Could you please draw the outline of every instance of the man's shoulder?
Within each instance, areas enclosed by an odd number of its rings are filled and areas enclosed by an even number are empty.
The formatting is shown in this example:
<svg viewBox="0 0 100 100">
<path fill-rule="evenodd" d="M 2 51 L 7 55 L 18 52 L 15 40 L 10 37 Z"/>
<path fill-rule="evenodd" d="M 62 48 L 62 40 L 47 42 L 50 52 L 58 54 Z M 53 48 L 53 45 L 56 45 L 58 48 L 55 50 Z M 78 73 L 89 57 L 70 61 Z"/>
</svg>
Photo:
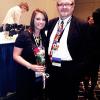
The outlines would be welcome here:
<svg viewBox="0 0 100 100">
<path fill-rule="evenodd" d="M 74 29 L 78 29 L 77 30 L 82 32 L 80 33 L 84 33 L 82 34 L 86 33 L 87 30 L 88 32 L 89 27 L 88 23 L 83 19 L 81 19 L 77 17 L 74 16 L 73 18 L 72 16 L 71 27 L 74 27 Z"/>
<path fill-rule="evenodd" d="M 49 22 L 49 23 L 53 23 L 59 20 L 59 17 L 55 17 L 57 18 L 50 19 Z"/>
<path fill-rule="evenodd" d="M 73 16 L 72 19 L 72 24 L 78 27 L 88 27 L 88 23 L 83 19 L 81 19 L 77 17 Z"/>
<path fill-rule="evenodd" d="M 59 17 L 55 17 L 57 18 L 50 19 L 48 24 L 48 28 L 52 29 L 50 28 L 53 27 L 54 27 L 59 19 Z"/>
<path fill-rule="evenodd" d="M 75 16 L 72 16 L 72 21 L 80 24 L 87 24 L 87 22 L 83 19 L 79 18 Z"/>
</svg>

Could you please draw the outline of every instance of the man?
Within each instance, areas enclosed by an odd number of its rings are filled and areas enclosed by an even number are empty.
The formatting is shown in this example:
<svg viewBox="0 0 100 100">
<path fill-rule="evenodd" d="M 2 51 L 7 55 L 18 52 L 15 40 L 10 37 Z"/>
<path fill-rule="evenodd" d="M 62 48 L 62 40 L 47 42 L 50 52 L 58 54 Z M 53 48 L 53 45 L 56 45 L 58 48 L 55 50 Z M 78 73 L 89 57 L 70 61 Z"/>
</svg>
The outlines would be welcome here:
<svg viewBox="0 0 100 100">
<path fill-rule="evenodd" d="M 82 22 L 81 22 L 76 18 L 73 15 L 73 13 L 75 5 L 75 1 L 73 0 L 57 0 L 57 7 L 59 15 L 60 16 L 49 21 L 48 27 L 47 42 L 48 42 L 46 50 L 47 51 L 46 53 L 47 71 L 50 75 L 49 79 L 47 79 L 47 95 L 48 95 L 50 100 L 77 100 L 78 90 L 79 85 L 81 76 L 83 72 L 85 64 L 85 44 L 86 24 Z M 63 29 L 62 27 L 63 25 Z"/>
<path fill-rule="evenodd" d="M 29 10 L 29 7 L 27 3 L 25 2 L 21 2 L 20 4 L 13 7 L 9 9 L 7 13 L 5 18 L 4 19 L 2 24 L 16 24 L 14 23 L 18 24 L 21 24 L 20 21 L 23 13 Z"/>
</svg>

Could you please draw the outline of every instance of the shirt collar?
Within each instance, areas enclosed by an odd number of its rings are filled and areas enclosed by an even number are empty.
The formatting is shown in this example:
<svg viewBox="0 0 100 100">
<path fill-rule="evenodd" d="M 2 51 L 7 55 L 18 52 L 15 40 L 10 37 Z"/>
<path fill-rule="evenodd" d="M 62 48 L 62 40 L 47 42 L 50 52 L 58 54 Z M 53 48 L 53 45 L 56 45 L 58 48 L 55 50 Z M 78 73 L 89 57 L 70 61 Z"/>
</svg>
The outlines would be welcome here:
<svg viewBox="0 0 100 100">
<path fill-rule="evenodd" d="M 71 17 L 70 15 L 69 17 L 68 17 L 62 21 L 64 21 L 64 27 L 68 21 Z M 59 16 L 59 20 L 58 20 L 60 24 L 62 20 Z"/>
</svg>

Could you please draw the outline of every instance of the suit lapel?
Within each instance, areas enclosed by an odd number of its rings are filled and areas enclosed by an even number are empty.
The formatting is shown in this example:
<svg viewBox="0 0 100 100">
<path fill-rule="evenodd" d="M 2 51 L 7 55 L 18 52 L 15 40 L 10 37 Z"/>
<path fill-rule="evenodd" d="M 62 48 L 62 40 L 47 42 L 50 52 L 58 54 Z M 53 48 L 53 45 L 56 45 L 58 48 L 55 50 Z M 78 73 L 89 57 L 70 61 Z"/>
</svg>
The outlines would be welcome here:
<svg viewBox="0 0 100 100">
<path fill-rule="evenodd" d="M 75 24 L 74 17 L 72 17 L 69 29 L 67 40 L 67 42 L 72 39 L 74 39 L 72 37 L 76 36 L 76 32 L 77 34 L 76 29 L 77 31 L 76 26 L 77 27 Z M 73 35 L 73 33 L 74 33 L 74 34 Z"/>
<path fill-rule="evenodd" d="M 46 37 L 50 37 L 54 28 L 56 24 L 59 19 L 58 17 L 49 22 L 49 26 L 47 27 L 49 27 L 48 32 L 48 36 Z"/>
</svg>

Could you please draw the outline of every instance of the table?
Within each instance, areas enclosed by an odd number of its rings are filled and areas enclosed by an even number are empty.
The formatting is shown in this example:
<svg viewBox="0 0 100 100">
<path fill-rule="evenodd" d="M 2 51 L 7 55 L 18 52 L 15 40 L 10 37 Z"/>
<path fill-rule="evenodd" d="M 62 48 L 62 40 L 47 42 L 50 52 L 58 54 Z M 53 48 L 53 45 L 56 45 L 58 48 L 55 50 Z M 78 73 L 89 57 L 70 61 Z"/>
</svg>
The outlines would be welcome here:
<svg viewBox="0 0 100 100">
<path fill-rule="evenodd" d="M 7 96 L 5 95 L 9 92 L 15 92 L 16 90 L 16 65 L 13 59 L 13 50 L 15 39 L 12 38 L 7 40 L 3 39 L 4 37 L 4 33 L 0 33 L 0 97 L 5 96 Z"/>
</svg>

